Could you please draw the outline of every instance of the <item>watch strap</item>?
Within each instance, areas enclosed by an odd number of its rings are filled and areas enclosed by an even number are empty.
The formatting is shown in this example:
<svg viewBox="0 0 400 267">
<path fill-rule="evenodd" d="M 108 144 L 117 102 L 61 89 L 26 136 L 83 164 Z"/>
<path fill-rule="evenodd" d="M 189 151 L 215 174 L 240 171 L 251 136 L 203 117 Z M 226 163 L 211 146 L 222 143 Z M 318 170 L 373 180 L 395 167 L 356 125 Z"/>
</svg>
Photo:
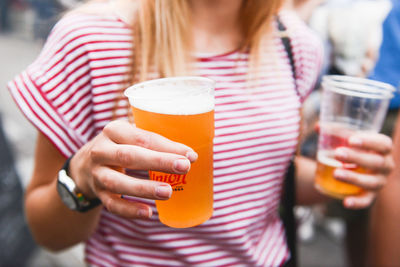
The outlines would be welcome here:
<svg viewBox="0 0 400 267">
<path fill-rule="evenodd" d="M 77 204 L 77 206 L 76 211 L 81 212 L 85 212 L 101 204 L 101 203 L 100 199 L 96 198 L 92 199 L 87 199 L 80 191 L 75 184 L 75 189 L 71 193 L 75 199 Z M 64 170 L 66 175 L 75 183 L 74 181 L 70 176 L 69 171 L 69 167 L 72 157 L 71 155 L 65 162 L 62 168 L 62 170 Z"/>
</svg>

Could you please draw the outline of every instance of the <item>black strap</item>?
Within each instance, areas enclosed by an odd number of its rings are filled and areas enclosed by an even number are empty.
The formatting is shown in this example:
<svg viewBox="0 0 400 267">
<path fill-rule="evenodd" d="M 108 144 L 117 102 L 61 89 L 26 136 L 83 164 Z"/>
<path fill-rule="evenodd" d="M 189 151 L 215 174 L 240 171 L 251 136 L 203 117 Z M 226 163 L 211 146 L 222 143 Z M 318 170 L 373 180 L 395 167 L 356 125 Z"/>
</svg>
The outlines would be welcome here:
<svg viewBox="0 0 400 267">
<path fill-rule="evenodd" d="M 282 220 L 285 228 L 287 241 L 288 246 L 291 253 L 291 257 L 289 261 L 285 264 L 285 267 L 297 267 L 297 251 L 296 246 L 297 240 L 296 227 L 296 222 L 294 214 L 295 198 L 295 166 L 292 158 L 284 180 L 282 197 L 281 202 L 281 209 L 280 211 Z M 280 20 L 278 16 L 276 19 L 278 25 L 278 29 L 281 34 L 281 39 L 287 53 L 290 63 L 296 91 L 299 96 L 296 80 L 296 71 L 292 49 L 289 36 L 287 34 L 287 30 L 283 23 Z"/>
<path fill-rule="evenodd" d="M 290 259 L 285 266 L 292 267 L 297 267 L 297 250 L 296 246 L 297 240 L 297 233 L 296 229 L 297 227 L 295 218 L 294 214 L 295 198 L 295 168 L 293 160 L 290 163 L 290 164 L 284 180 L 283 188 L 283 192 L 281 200 L 281 209 L 280 211 L 282 220 L 285 228 L 287 244 L 291 254 L 291 258 Z"/>
<path fill-rule="evenodd" d="M 88 199 L 84 197 L 80 192 L 78 197 L 77 195 L 75 200 L 77 205 L 77 211 L 80 212 L 86 212 L 96 207 L 101 204 L 101 203 L 100 199 L 96 198 L 92 199 Z M 65 162 L 62 168 L 66 173 L 69 177 L 69 167 L 72 156 L 70 156 Z"/>
<path fill-rule="evenodd" d="M 293 53 L 289 36 L 288 35 L 286 26 L 282 23 L 279 17 L 276 17 L 276 20 L 278 25 L 278 29 L 281 35 L 281 40 L 287 53 L 289 59 L 295 86 L 297 92 L 296 72 L 295 64 L 294 59 Z"/>
</svg>

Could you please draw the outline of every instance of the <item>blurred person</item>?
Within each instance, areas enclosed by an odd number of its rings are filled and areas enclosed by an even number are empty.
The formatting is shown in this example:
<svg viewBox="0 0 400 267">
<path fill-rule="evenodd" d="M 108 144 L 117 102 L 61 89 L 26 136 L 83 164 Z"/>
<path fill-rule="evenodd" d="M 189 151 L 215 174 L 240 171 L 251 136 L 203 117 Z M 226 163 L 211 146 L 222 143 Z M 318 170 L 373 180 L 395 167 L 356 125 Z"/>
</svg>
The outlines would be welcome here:
<svg viewBox="0 0 400 267">
<path fill-rule="evenodd" d="M 316 8 L 325 2 L 327 0 L 291 0 L 292 4 L 292 6 L 301 19 L 307 23 L 314 12 L 315 8 Z"/>
<path fill-rule="evenodd" d="M 399 253 L 400 249 L 400 231 L 399 227 L 400 217 L 400 142 L 400 117 L 397 117 L 397 122 L 395 123 L 395 127 L 393 135 L 394 141 L 394 149 L 393 153 L 395 162 L 395 168 L 391 175 L 388 178 L 387 185 L 379 194 L 374 204 L 371 209 L 369 233 L 368 248 L 367 253 L 368 257 L 366 261 L 367 266 L 376 267 L 391 267 L 400 266 L 400 257 Z"/>
<path fill-rule="evenodd" d="M 314 10 L 309 20 L 309 26 L 324 40 L 325 56 L 323 71 L 322 73 L 339 74 L 354 76 L 366 77 L 372 69 L 377 58 L 379 47 L 382 37 L 381 28 L 381 24 L 391 6 L 389 0 L 372 1 L 334 0 L 326 0 Z"/>
<path fill-rule="evenodd" d="M 64 8 L 68 10 L 73 9 L 71 8 L 75 8 L 83 2 L 82 0 L 58 0 L 58 1 L 63 7 Z"/>
<path fill-rule="evenodd" d="M 383 127 L 383 132 L 388 135 L 393 135 L 394 143 L 394 149 L 393 153 L 395 161 L 395 169 L 388 178 L 387 187 L 381 191 L 371 211 L 370 221 L 368 255 L 370 256 L 367 261 L 368 266 L 378 266 L 383 267 L 400 266 L 400 231 L 398 225 L 400 221 L 400 209 L 398 203 L 400 203 L 400 118 L 398 115 L 400 103 L 400 95 L 398 90 L 390 104 L 390 108 Z M 383 38 L 379 53 L 379 58 L 370 76 L 373 79 L 389 83 L 399 89 L 400 76 L 400 65 L 399 61 L 400 45 L 400 5 L 398 1 L 392 1 L 392 8 L 385 20 L 382 26 L 383 34 Z"/>
<path fill-rule="evenodd" d="M 383 36 L 381 45 L 379 51 L 379 57 L 374 67 L 369 76 L 372 79 L 389 83 L 399 90 L 400 82 L 400 3 L 397 1 L 392 1 L 392 8 L 386 18 L 382 26 L 382 32 Z M 393 99 L 391 100 L 388 113 L 383 128 L 382 132 L 388 135 L 392 134 L 400 105 L 400 92 L 397 90 Z"/>
<path fill-rule="evenodd" d="M 13 0 L 0 0 L 0 32 L 5 32 L 9 31 L 11 26 L 10 27 L 9 14 L 10 8 L 12 1 Z"/>
<path fill-rule="evenodd" d="M 387 185 L 379 194 L 371 210 L 368 249 L 366 262 L 367 266 L 376 267 L 374 266 L 385 267 L 389 267 L 400 266 L 400 257 L 399 253 L 400 249 L 400 232 L 399 228 L 400 216 L 400 210 L 399 206 L 400 200 L 400 119 L 398 116 L 393 135 L 394 141 L 394 149 L 393 153 L 395 162 L 395 169 L 388 178 Z"/>
<path fill-rule="evenodd" d="M 34 38 L 37 39 L 45 40 L 53 27 L 58 20 L 61 13 L 65 10 L 58 0 L 28 0 L 31 6 L 34 11 L 33 34 Z"/>
<path fill-rule="evenodd" d="M 90 266 L 116 265 L 175 266 L 207 265 L 289 266 L 292 257 L 286 244 L 285 233 L 278 211 L 283 179 L 296 148 L 299 134 L 300 110 L 302 103 L 312 89 L 319 73 L 321 50 L 319 41 L 294 12 L 282 7 L 282 1 L 201 0 L 183 1 L 137 1 L 120 0 L 116 1 L 92 1 L 68 13 L 57 23 L 38 58 L 23 72 L 9 83 L 9 89 L 21 110 L 40 132 L 36 141 L 35 164 L 33 174 L 25 196 L 26 219 L 37 242 L 48 249 L 57 251 L 81 242 L 86 242 L 85 259 Z M 130 84 L 155 78 L 189 74 L 203 76 L 216 80 L 216 121 L 214 145 L 214 216 L 198 227 L 183 229 L 168 228 L 159 221 L 154 203 L 155 199 L 168 200 L 173 192 L 169 184 L 148 180 L 147 170 L 155 170 L 178 174 L 186 173 L 198 155 L 190 148 L 153 133 L 139 129 L 129 122 L 129 103 L 120 94 Z M 342 204 L 348 209 L 359 209 L 369 206 L 385 182 L 387 174 L 392 170 L 391 138 L 380 134 L 357 134 L 349 138 L 350 147 L 337 149 L 336 159 L 365 167 L 371 172 L 364 175 L 341 169 L 347 175 L 341 179 L 363 187 L 366 191 L 364 195 L 346 197 Z M 315 162 L 296 155 L 297 199 L 298 204 L 309 204 L 329 200 L 314 189 Z M 80 199 L 72 210 L 64 204 L 56 189 L 59 171 L 66 172 L 78 189 Z M 292 44 L 295 69 L 294 74 L 277 27 L 276 14 L 285 26 Z M 129 169 L 130 176 L 115 169 Z"/>
</svg>

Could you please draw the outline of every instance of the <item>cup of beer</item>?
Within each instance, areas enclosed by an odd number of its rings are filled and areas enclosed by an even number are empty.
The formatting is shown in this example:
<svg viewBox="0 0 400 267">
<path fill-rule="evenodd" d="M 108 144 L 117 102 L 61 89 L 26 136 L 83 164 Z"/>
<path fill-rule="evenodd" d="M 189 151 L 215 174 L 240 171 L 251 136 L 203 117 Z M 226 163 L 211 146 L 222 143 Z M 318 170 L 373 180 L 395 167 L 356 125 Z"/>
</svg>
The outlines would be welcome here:
<svg viewBox="0 0 400 267">
<path fill-rule="evenodd" d="M 323 77 L 322 84 L 322 97 L 320 117 L 320 129 L 318 142 L 317 159 L 317 168 L 315 180 L 315 187 L 321 192 L 335 198 L 342 199 L 347 196 L 356 195 L 363 193 L 363 189 L 355 185 L 336 180 L 333 176 L 333 173 L 336 168 L 341 167 L 365 174 L 367 171 L 361 167 L 354 164 L 349 164 L 338 161 L 334 157 L 335 148 L 348 146 L 348 138 L 352 135 L 358 132 L 379 132 L 381 128 L 385 118 L 390 100 L 393 96 L 394 88 L 389 84 L 362 78 L 337 75 L 328 75 Z"/>
<path fill-rule="evenodd" d="M 157 133 L 169 139 L 190 146 L 198 155 L 198 159 L 192 164 L 189 172 L 184 175 L 165 173 L 149 170 L 149 176 L 151 180 L 169 183 L 173 190 L 171 198 L 167 200 L 155 200 L 160 221 L 167 226 L 177 228 L 184 228 L 196 226 L 206 221 L 212 216 L 213 208 L 213 149 L 214 127 L 214 81 L 208 78 L 187 76 L 181 77 L 164 78 L 152 80 L 136 84 L 125 90 L 125 94 L 128 98 L 133 112 L 134 124 L 142 129 Z"/>
</svg>

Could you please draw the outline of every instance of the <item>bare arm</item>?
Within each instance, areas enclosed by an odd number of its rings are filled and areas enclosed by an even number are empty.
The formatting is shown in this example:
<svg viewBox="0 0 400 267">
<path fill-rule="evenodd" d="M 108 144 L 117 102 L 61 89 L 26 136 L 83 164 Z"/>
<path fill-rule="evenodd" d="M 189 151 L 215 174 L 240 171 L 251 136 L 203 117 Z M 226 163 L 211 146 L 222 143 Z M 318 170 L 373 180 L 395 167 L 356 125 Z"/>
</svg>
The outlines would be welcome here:
<svg viewBox="0 0 400 267">
<path fill-rule="evenodd" d="M 313 160 L 303 156 L 297 156 L 295 160 L 296 170 L 296 203 L 299 205 L 310 205 L 322 202 L 328 201 L 329 198 L 321 194 L 315 189 L 314 184 L 314 178 L 316 170 L 316 162 Z"/>
<path fill-rule="evenodd" d="M 58 171 L 66 160 L 47 138 L 43 134 L 39 134 L 37 140 L 35 155 L 35 163 L 33 176 L 25 194 L 25 207 L 28 223 L 35 238 L 38 243 L 52 250 L 59 250 L 77 243 L 86 239 L 94 229 L 98 220 L 100 208 L 96 208 L 86 213 L 80 213 L 69 210 L 61 201 L 56 189 L 57 175 Z"/>
<path fill-rule="evenodd" d="M 372 209 L 370 218 L 371 220 L 369 235 L 369 250 L 367 254 L 371 258 L 367 261 L 368 266 L 379 266 L 383 267 L 396 266 L 400 266 L 400 230 L 399 226 L 400 218 L 400 116 L 396 123 L 396 129 L 394 135 L 394 148 L 393 153 L 395 162 L 396 162 L 394 170 L 388 178 L 387 184 L 383 190 L 379 193 L 375 204 Z"/>
<path fill-rule="evenodd" d="M 152 170 L 180 174 L 187 173 L 190 167 L 190 162 L 197 160 L 197 154 L 187 146 L 174 142 L 156 134 L 139 129 L 124 121 L 115 121 L 108 124 L 100 134 L 81 148 L 73 157 L 70 163 L 70 177 L 74 179 L 77 186 L 88 199 L 98 197 L 109 212 L 128 218 L 148 218 L 153 215 L 150 207 L 144 204 L 127 201 L 121 198 L 121 194 L 151 199 L 167 199 L 171 196 L 172 190 L 169 184 L 136 178 L 126 175 L 118 170 L 125 168 L 136 170 Z M 81 213 L 69 210 L 61 201 L 56 188 L 57 174 L 65 159 L 43 134 L 39 134 L 36 148 L 34 174 L 26 192 L 25 201 L 27 220 L 34 237 L 38 243 L 51 250 L 60 250 L 85 240 L 94 231 L 99 219 L 100 207 L 85 213 Z"/>
</svg>

